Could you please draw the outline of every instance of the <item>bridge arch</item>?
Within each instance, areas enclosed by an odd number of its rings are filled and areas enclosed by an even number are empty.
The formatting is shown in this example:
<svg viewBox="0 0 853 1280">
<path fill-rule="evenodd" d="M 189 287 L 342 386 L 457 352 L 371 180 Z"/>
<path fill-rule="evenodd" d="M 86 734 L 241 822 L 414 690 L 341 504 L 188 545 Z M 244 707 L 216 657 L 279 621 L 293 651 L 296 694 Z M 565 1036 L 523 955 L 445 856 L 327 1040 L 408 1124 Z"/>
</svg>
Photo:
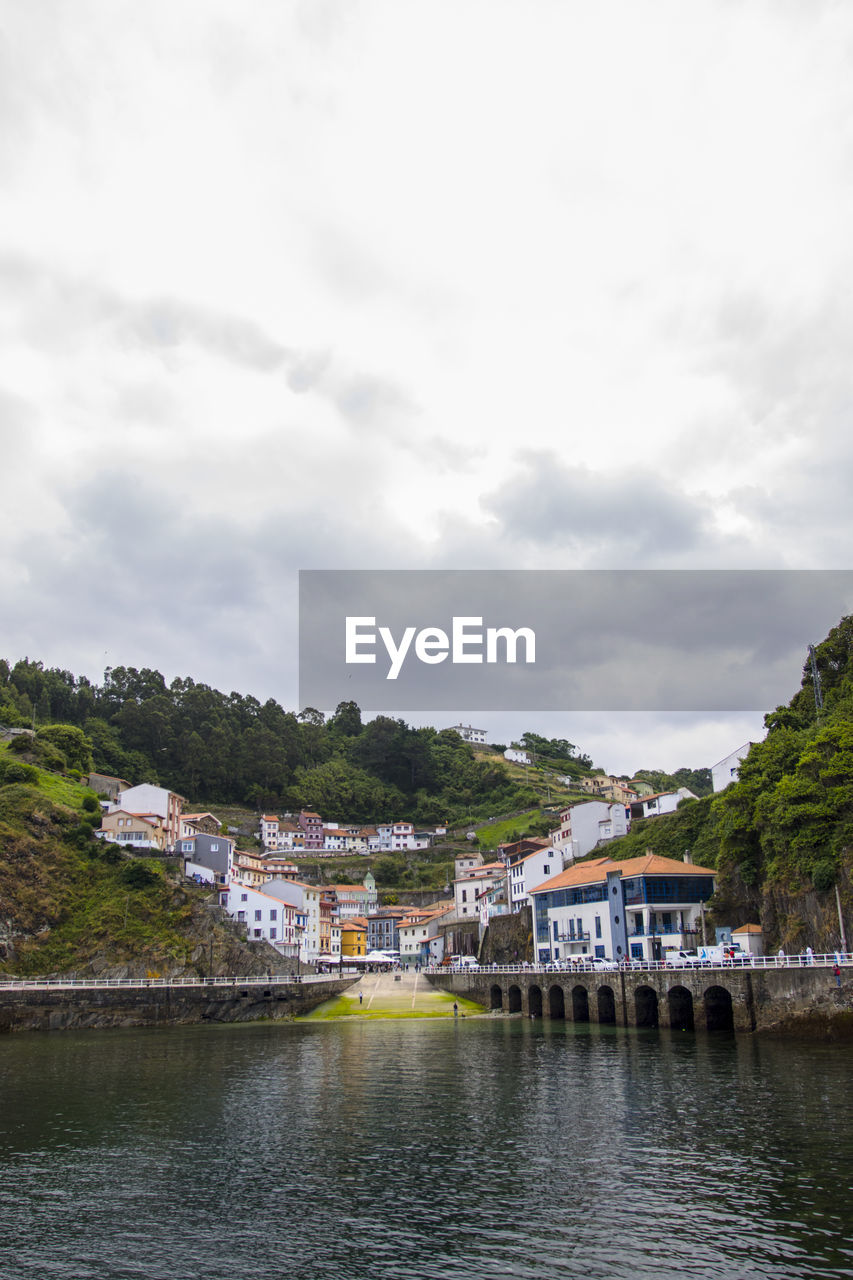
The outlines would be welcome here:
<svg viewBox="0 0 853 1280">
<path fill-rule="evenodd" d="M 659 1010 L 657 993 L 649 986 L 641 985 L 636 988 L 634 997 L 635 1007 L 635 1025 L 639 1028 L 657 1028 L 659 1024 Z"/>
<path fill-rule="evenodd" d="M 600 1024 L 616 1024 L 616 1008 L 614 991 L 610 986 L 604 985 L 599 988 L 597 996 L 598 1016 L 598 1020 Z"/>
<path fill-rule="evenodd" d="M 528 995 L 528 1012 L 531 1017 L 541 1018 L 543 1011 L 543 996 L 541 987 L 536 984 L 532 984 L 529 988 Z"/>
<path fill-rule="evenodd" d="M 550 987 L 548 995 L 549 1015 L 551 1019 L 564 1020 L 566 1015 L 565 1006 L 565 994 L 561 986 L 555 984 Z"/>
<path fill-rule="evenodd" d="M 694 1005 L 692 993 L 685 987 L 677 985 L 669 990 L 667 994 L 670 1027 L 674 1030 L 687 1031 L 694 1031 L 695 1027 L 694 1012 Z"/>
<path fill-rule="evenodd" d="M 589 1000 L 587 988 L 581 985 L 576 985 L 572 990 L 572 1017 L 575 1022 L 589 1022 Z"/>
<path fill-rule="evenodd" d="M 733 1006 L 731 993 L 725 988 L 716 985 L 707 988 L 704 994 L 704 1001 L 706 1024 L 706 1029 L 710 1032 L 723 1031 L 734 1032 L 734 1025 Z"/>
<path fill-rule="evenodd" d="M 521 989 L 515 984 L 511 984 L 508 990 L 508 1009 L 509 1013 L 516 1013 L 521 1012 L 522 1004 Z"/>
<path fill-rule="evenodd" d="M 490 1008 L 493 1010 L 501 1010 L 503 1007 L 503 992 L 501 987 L 497 984 L 492 984 L 490 991 Z"/>
</svg>

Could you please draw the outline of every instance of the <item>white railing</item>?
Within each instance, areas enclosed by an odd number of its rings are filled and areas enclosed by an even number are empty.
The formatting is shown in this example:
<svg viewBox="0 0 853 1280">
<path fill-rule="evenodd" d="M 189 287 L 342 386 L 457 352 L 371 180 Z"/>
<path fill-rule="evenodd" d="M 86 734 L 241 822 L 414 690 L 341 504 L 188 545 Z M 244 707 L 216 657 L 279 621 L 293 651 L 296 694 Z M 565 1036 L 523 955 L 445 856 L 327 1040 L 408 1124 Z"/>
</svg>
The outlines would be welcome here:
<svg viewBox="0 0 853 1280">
<path fill-rule="evenodd" d="M 317 974 L 285 975 L 275 974 L 271 976 L 238 976 L 166 978 L 161 977 L 141 978 L 82 979 L 68 977 L 24 979 L 14 978 L 0 978 L 0 992 L 7 990 L 94 990 L 117 989 L 233 987 L 260 986 L 264 987 L 337 981 L 337 975 Z"/>
<path fill-rule="evenodd" d="M 455 966 L 425 965 L 422 971 L 430 975 L 491 974 L 609 973 L 640 971 L 667 971 L 699 969 L 735 970 L 740 969 L 787 969 L 820 967 L 832 969 L 837 963 L 841 967 L 853 967 L 853 952 L 834 952 L 809 955 L 804 953 L 790 956 L 742 956 L 720 962 L 701 960 L 674 963 L 640 959 L 633 959 L 617 964 L 613 962 L 596 963 L 588 960 L 569 960 L 544 963 L 526 963 L 510 965 Z"/>
</svg>

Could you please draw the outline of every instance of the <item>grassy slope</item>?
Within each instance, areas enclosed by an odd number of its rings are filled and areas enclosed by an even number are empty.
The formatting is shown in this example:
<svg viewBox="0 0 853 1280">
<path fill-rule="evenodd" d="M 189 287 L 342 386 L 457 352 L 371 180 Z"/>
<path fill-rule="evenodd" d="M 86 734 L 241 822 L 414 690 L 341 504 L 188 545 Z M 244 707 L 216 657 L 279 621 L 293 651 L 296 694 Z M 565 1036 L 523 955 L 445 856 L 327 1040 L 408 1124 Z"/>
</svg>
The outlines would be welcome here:
<svg viewBox="0 0 853 1280">
<path fill-rule="evenodd" d="M 81 785 L 38 768 L 36 784 L 15 783 L 0 787 L 0 972 L 30 975 L 126 968 L 151 975 L 195 970 L 192 957 L 213 938 L 215 948 L 237 945 L 229 932 L 212 926 L 205 904 L 206 892 L 193 885 L 177 884 L 166 876 L 162 862 L 126 857 L 120 850 L 94 841 L 79 831 L 86 791 Z"/>
</svg>

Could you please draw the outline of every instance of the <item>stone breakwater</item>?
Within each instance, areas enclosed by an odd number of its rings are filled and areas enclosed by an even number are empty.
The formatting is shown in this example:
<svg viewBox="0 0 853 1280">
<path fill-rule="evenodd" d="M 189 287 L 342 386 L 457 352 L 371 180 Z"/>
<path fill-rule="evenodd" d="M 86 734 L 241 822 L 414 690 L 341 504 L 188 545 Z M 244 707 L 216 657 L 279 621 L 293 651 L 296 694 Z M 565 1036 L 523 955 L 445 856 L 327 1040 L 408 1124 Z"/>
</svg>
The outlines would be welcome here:
<svg viewBox="0 0 853 1280">
<path fill-rule="evenodd" d="M 247 1022 L 261 1020 L 285 1020 L 304 1014 L 346 990 L 355 979 L 311 979 L 302 981 L 218 978 L 194 983 L 144 982 L 103 985 L 59 984 L 0 985 L 0 1032 L 41 1031 L 175 1026 L 211 1022 Z"/>
</svg>

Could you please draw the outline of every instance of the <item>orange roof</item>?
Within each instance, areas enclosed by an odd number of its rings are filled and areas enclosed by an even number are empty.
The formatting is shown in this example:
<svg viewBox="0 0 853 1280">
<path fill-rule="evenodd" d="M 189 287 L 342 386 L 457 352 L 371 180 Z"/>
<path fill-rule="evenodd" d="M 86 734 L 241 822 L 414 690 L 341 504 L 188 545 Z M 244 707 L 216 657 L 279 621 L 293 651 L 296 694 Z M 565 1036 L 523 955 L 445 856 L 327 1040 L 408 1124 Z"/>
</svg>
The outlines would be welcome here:
<svg viewBox="0 0 853 1280">
<path fill-rule="evenodd" d="M 760 925 L 752 924 L 747 924 L 732 930 L 732 934 L 760 934 L 764 932 Z"/>
<path fill-rule="evenodd" d="M 277 815 L 273 815 L 263 814 L 262 817 L 262 821 L 273 822 L 279 822 Z"/>
<path fill-rule="evenodd" d="M 605 857 L 598 858 L 574 865 L 529 891 L 535 893 L 545 889 L 549 891 L 567 887 L 575 887 L 586 884 L 604 882 L 609 871 L 619 870 L 624 878 L 640 875 L 717 875 L 714 870 L 653 854 L 647 854 L 640 857 L 618 861 Z"/>
</svg>

